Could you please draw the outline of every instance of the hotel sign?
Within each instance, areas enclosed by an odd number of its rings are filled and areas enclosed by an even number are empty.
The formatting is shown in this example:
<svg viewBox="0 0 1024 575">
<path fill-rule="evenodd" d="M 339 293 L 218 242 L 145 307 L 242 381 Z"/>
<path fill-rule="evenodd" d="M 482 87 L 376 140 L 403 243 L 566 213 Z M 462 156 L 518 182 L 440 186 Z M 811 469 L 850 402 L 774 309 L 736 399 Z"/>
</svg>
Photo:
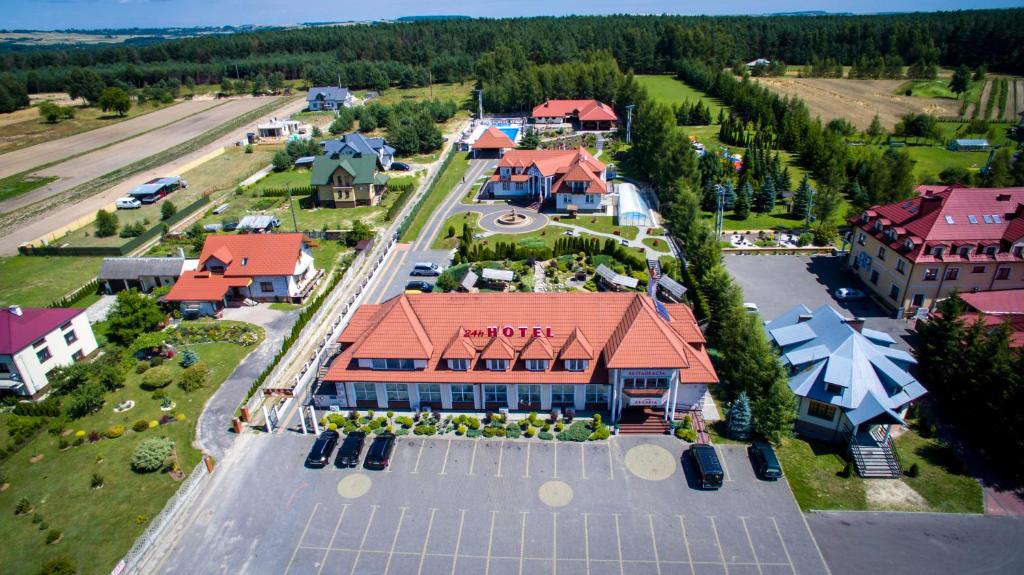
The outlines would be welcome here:
<svg viewBox="0 0 1024 575">
<path fill-rule="evenodd" d="M 619 371 L 620 376 L 626 378 L 671 378 L 673 374 L 674 370 L 668 369 L 625 369 Z"/>
<path fill-rule="evenodd" d="M 665 403 L 665 396 L 659 397 L 645 397 L 629 398 L 629 406 L 633 407 L 638 406 L 659 406 Z"/>
<path fill-rule="evenodd" d="M 488 326 L 484 329 L 463 329 L 463 337 L 496 337 L 500 334 L 506 337 L 515 337 L 513 336 L 526 337 L 530 336 L 535 337 L 551 338 L 554 337 L 552 326 L 518 326 L 506 325 L 504 326 Z"/>
</svg>

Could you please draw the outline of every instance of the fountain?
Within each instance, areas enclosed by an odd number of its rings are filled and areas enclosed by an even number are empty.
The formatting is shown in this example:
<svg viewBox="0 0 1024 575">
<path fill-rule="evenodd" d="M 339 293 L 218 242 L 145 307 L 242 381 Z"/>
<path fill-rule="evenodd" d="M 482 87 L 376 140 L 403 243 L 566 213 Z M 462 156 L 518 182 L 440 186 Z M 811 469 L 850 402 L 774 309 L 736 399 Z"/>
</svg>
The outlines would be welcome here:
<svg viewBox="0 0 1024 575">
<path fill-rule="evenodd" d="M 500 225 L 510 227 L 514 227 L 526 225 L 532 221 L 531 217 L 522 213 L 518 213 L 513 207 L 510 212 L 498 216 L 495 221 Z"/>
</svg>

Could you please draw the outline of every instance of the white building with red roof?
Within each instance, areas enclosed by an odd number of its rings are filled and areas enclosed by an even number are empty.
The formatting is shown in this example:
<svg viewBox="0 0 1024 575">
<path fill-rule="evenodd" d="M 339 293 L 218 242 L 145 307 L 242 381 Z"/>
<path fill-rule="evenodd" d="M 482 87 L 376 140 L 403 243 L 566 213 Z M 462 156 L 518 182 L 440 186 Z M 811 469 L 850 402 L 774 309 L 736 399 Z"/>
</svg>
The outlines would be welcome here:
<svg viewBox="0 0 1024 575">
<path fill-rule="evenodd" d="M 501 157 L 509 150 L 515 148 L 515 144 L 511 138 L 504 132 L 496 127 L 492 126 L 487 128 L 482 133 L 471 146 L 474 158 L 481 157 Z"/>
<path fill-rule="evenodd" d="M 608 131 L 613 130 L 617 127 L 618 117 L 614 110 L 606 104 L 592 100 L 549 100 L 534 107 L 531 114 L 531 121 L 536 124 L 571 124 L 579 130 L 584 131 Z"/>
<path fill-rule="evenodd" d="M 300 233 L 268 234 L 207 235 L 196 270 L 184 272 L 165 297 L 167 301 L 180 303 L 183 314 L 191 315 L 215 315 L 224 307 L 250 299 L 255 301 L 300 303 L 313 289 L 323 271 L 315 268 L 309 238 Z"/>
<path fill-rule="evenodd" d="M 937 300 L 947 297 L 955 290 L 964 293 L 1024 288 L 1024 188 L 970 188 L 957 185 L 948 187 L 922 186 L 918 190 L 919 195 L 905 201 L 872 207 L 849 221 L 854 226 L 849 264 L 869 288 L 887 305 L 905 314 L 932 307 Z"/>
<path fill-rule="evenodd" d="M 80 308 L 22 308 L 18 305 L 0 309 L 0 394 L 12 394 L 25 398 L 37 399 L 49 392 L 48 374 L 54 369 L 80 361 L 94 352 L 98 346 L 85 310 Z"/>
<path fill-rule="evenodd" d="M 717 418 L 707 387 L 719 381 L 691 310 L 686 305 L 657 303 L 644 293 L 589 293 L 402 294 L 378 305 L 361 305 L 338 340 L 340 351 L 331 361 L 318 394 L 325 402 L 348 408 L 474 410 L 546 411 L 554 408 L 611 412 L 615 421 L 628 409 L 656 408 L 667 419 L 677 410 L 706 410 L 708 418 Z"/>
<path fill-rule="evenodd" d="M 486 183 L 481 192 L 482 197 L 506 198 L 525 197 L 543 201 L 554 198 L 556 208 L 561 211 L 574 210 L 586 212 L 603 211 L 611 186 L 606 180 L 606 166 L 591 155 L 585 148 L 566 150 L 511 150 L 503 156 L 494 173 Z"/>
</svg>

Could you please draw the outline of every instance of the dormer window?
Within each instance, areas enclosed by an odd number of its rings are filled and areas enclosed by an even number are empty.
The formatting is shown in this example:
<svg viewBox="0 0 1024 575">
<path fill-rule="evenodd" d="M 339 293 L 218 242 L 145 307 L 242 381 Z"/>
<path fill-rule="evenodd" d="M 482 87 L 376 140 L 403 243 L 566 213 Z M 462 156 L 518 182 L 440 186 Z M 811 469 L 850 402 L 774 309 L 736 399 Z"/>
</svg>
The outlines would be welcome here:
<svg viewBox="0 0 1024 575">
<path fill-rule="evenodd" d="M 569 371 L 573 371 L 578 372 L 585 371 L 588 367 L 588 360 L 578 359 L 566 359 L 565 362 L 565 369 Z"/>
<path fill-rule="evenodd" d="M 969 245 L 963 245 L 965 246 L 960 246 L 959 251 L 959 255 L 962 257 L 968 257 L 970 254 L 971 250 L 971 246 Z"/>
<path fill-rule="evenodd" d="M 547 360 L 542 360 L 532 359 L 525 361 L 526 369 L 530 371 L 545 371 L 547 368 Z"/>
<path fill-rule="evenodd" d="M 997 246 L 987 246 L 985 249 L 985 254 L 991 256 L 995 256 L 997 252 Z"/>
<path fill-rule="evenodd" d="M 932 248 L 932 254 L 936 257 L 942 257 L 942 256 L 944 252 L 944 247 L 942 246 L 936 246 Z"/>
<path fill-rule="evenodd" d="M 456 371 L 467 371 L 469 367 L 469 360 L 465 359 L 448 359 L 448 365 L 449 369 Z"/>
<path fill-rule="evenodd" d="M 912 240 L 908 239 L 904 241 L 904 246 L 906 250 L 912 250 L 914 245 Z"/>
<path fill-rule="evenodd" d="M 842 395 L 843 391 L 842 387 L 838 385 L 833 384 L 829 383 L 831 384 L 827 384 L 827 392 L 834 395 Z"/>
<path fill-rule="evenodd" d="M 488 370 L 495 371 L 507 371 L 509 362 L 505 359 L 487 359 L 486 362 L 486 366 Z"/>
<path fill-rule="evenodd" d="M 861 223 L 863 224 L 867 224 L 870 220 L 869 216 L 866 212 L 861 215 Z"/>
<path fill-rule="evenodd" d="M 881 222 L 882 221 L 876 220 L 874 224 L 873 230 L 876 232 L 881 231 L 883 227 L 883 226 Z"/>
</svg>

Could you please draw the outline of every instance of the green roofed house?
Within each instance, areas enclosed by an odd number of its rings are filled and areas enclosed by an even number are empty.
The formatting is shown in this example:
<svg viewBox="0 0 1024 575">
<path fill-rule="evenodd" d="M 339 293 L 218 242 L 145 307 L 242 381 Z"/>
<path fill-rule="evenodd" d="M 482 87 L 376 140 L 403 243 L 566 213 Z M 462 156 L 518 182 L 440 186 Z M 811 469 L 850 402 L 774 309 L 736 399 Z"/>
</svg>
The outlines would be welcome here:
<svg viewBox="0 0 1024 575">
<path fill-rule="evenodd" d="M 388 176 L 377 171 L 377 157 L 373 155 L 344 156 L 337 158 L 322 155 L 315 158 L 311 176 L 311 184 L 314 188 L 313 199 L 318 206 L 332 208 L 346 208 L 364 205 L 377 205 L 387 190 Z"/>
</svg>

